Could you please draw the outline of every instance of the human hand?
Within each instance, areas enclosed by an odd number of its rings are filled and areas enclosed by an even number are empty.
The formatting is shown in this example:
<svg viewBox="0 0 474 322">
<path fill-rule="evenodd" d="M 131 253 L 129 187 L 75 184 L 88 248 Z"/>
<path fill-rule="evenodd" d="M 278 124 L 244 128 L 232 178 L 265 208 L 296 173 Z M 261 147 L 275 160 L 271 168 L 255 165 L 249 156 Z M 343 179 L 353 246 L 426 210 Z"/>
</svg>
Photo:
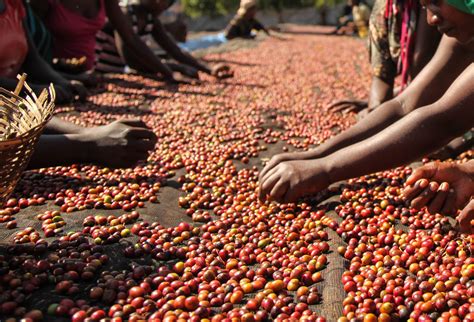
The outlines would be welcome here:
<svg viewBox="0 0 474 322">
<path fill-rule="evenodd" d="M 282 203 L 296 202 L 299 198 L 315 194 L 326 188 L 330 185 L 329 173 L 320 160 L 296 160 L 294 161 L 285 161 L 280 163 L 267 172 L 260 181 L 260 199 L 263 200 L 268 196 L 271 200 L 275 200 Z"/>
<path fill-rule="evenodd" d="M 466 205 L 457 218 L 458 223 L 459 225 L 458 227 L 461 232 L 469 234 L 474 234 L 474 199 L 471 199 L 469 203 Z"/>
<path fill-rule="evenodd" d="M 211 75 L 219 79 L 221 79 L 230 78 L 234 76 L 234 74 L 232 70 L 228 65 L 222 64 L 216 64 L 218 65 L 214 65 L 211 70 Z"/>
<path fill-rule="evenodd" d="M 83 56 L 79 58 L 53 58 L 52 63 L 55 69 L 56 69 L 63 72 L 75 74 L 78 73 L 85 72 L 87 68 L 87 57 Z"/>
<path fill-rule="evenodd" d="M 327 107 L 327 111 L 332 113 L 343 112 L 349 113 L 350 112 L 354 112 L 358 113 L 368 107 L 368 103 L 366 101 L 354 100 L 342 100 L 333 103 Z"/>
<path fill-rule="evenodd" d="M 69 87 L 60 85 L 55 85 L 54 88 L 56 95 L 55 103 L 58 104 L 66 104 L 72 102 L 74 97 L 73 93 Z"/>
<path fill-rule="evenodd" d="M 71 80 L 68 84 L 68 86 L 74 94 L 75 94 L 74 99 L 78 100 L 82 102 L 85 101 L 85 100 L 89 94 L 88 91 L 82 82 L 75 80 Z"/>
<path fill-rule="evenodd" d="M 458 209 L 462 209 L 474 194 L 474 183 L 473 172 L 474 160 L 463 164 L 459 164 L 443 162 L 433 162 L 416 169 L 406 182 L 406 187 L 402 193 L 405 200 L 410 201 L 410 205 L 416 209 L 420 209 L 426 205 L 430 213 L 440 213 L 448 215 L 454 215 Z"/>
<path fill-rule="evenodd" d="M 186 85 L 193 84 L 194 81 L 195 83 L 195 80 L 192 80 L 181 74 L 177 72 L 173 72 L 171 77 L 167 77 L 164 79 L 168 84 L 175 85 L 183 84 Z"/>
<path fill-rule="evenodd" d="M 268 173 L 279 164 L 283 162 L 288 161 L 304 160 L 308 158 L 307 155 L 308 152 L 286 152 L 288 153 L 284 153 L 278 154 L 273 156 L 260 173 L 259 176 L 259 180 L 261 183 L 263 179 L 266 175 Z"/>
<path fill-rule="evenodd" d="M 199 73 L 197 69 L 183 64 L 168 64 L 168 67 L 173 70 L 180 73 L 185 76 L 188 77 L 195 79 L 199 79 Z"/>
<path fill-rule="evenodd" d="M 140 120 L 119 120 L 107 125 L 84 130 L 82 134 L 86 141 L 90 142 L 92 147 L 90 152 L 95 162 L 112 167 L 120 168 L 134 165 L 137 161 L 146 159 L 150 150 L 154 148 L 157 141 L 156 135 L 147 127 L 145 123 Z"/>
</svg>

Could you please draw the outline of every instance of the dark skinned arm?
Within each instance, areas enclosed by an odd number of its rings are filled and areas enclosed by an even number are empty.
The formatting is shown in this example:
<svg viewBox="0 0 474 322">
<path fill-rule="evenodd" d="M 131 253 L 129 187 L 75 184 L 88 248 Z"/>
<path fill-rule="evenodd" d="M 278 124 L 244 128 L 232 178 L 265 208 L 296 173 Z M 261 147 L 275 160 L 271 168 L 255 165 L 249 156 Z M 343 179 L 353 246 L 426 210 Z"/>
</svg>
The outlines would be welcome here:
<svg viewBox="0 0 474 322">
<path fill-rule="evenodd" d="M 372 79 L 369 97 L 368 109 L 373 109 L 388 101 L 393 98 L 393 93 L 394 81 L 392 78 L 389 82 L 380 78 L 376 76 L 373 76 Z"/>
<path fill-rule="evenodd" d="M 52 83 L 58 85 L 67 87 L 69 85 L 69 81 L 63 77 L 57 72 L 45 61 L 40 57 L 28 33 L 26 33 L 27 40 L 28 44 L 28 53 L 26 58 L 23 64 L 23 69 L 28 75 L 30 79 L 40 84 L 47 84 Z M 25 30 L 27 30 L 26 27 L 25 25 Z"/>
<path fill-rule="evenodd" d="M 152 35 L 155 41 L 172 57 L 176 60 L 186 65 L 194 67 L 198 70 L 206 73 L 211 75 L 211 69 L 205 64 L 204 64 L 187 52 L 182 50 L 170 36 L 164 28 L 161 22 L 157 19 L 155 19 L 154 27 L 152 31 Z"/>
<path fill-rule="evenodd" d="M 287 153 L 274 156 L 261 173 L 259 178 L 262 178 L 273 168 L 280 163 L 289 160 L 303 160 L 319 158 L 327 156 L 334 152 L 356 143 L 364 140 L 381 131 L 400 119 L 420 106 L 425 106 L 433 103 L 438 100 L 460 73 L 467 67 L 474 57 L 473 53 L 466 50 L 453 38 L 443 37 L 440 45 L 434 57 L 426 67 L 407 88 L 403 93 L 396 98 L 386 102 L 348 130 L 330 139 L 323 144 L 312 150 L 298 153 Z"/>
<path fill-rule="evenodd" d="M 139 67 L 147 69 L 141 70 L 142 71 L 153 73 L 160 73 L 167 79 L 173 79 L 172 71 L 159 60 L 151 50 L 134 32 L 130 21 L 122 11 L 117 0 L 104 1 L 107 16 L 119 36 L 118 47 L 121 52 L 127 61 L 131 60 L 133 62 L 142 62 Z M 123 50 L 125 46 L 127 50 Z"/>
<path fill-rule="evenodd" d="M 330 182 L 334 182 L 395 167 L 412 162 L 443 146 L 452 139 L 464 133 L 471 128 L 474 123 L 474 114 L 471 109 L 474 104 L 474 66 L 472 62 L 439 100 L 432 104 L 419 108 L 381 132 L 374 136 L 337 152 L 318 162 L 327 162 Z"/>
<path fill-rule="evenodd" d="M 63 165 L 67 165 L 75 163 L 84 163 L 90 154 L 91 143 L 83 139 L 83 137 L 79 134 L 59 134 L 55 135 L 42 135 L 36 147 L 28 166 L 29 169 L 34 169 L 51 166 Z"/>
<path fill-rule="evenodd" d="M 454 82 L 440 99 L 433 103 L 419 108 L 404 117 L 387 128 L 367 139 L 342 149 L 326 157 L 317 159 L 288 161 L 279 164 L 260 180 L 260 199 L 268 195 L 273 199 L 284 203 L 297 201 L 301 197 L 315 194 L 326 188 L 331 184 L 339 181 L 388 169 L 412 162 L 440 147 L 472 127 L 474 116 L 472 109 L 474 102 L 474 63 L 471 63 Z"/>
<path fill-rule="evenodd" d="M 46 134 L 79 134 L 83 132 L 86 128 L 76 125 L 73 123 L 67 122 L 58 117 L 54 116 L 48 123 L 45 128 L 43 133 Z"/>
<path fill-rule="evenodd" d="M 410 65 L 410 78 L 414 79 L 429 62 L 435 53 L 441 39 L 441 35 L 435 28 L 428 25 L 426 15 L 426 10 L 420 8 L 420 14 L 418 18 L 414 51 L 413 55 L 413 59 Z M 375 76 L 372 79 L 369 101 L 369 109 L 373 109 L 379 106 L 383 103 L 393 98 L 394 94 L 394 79 L 387 81 Z"/>
</svg>

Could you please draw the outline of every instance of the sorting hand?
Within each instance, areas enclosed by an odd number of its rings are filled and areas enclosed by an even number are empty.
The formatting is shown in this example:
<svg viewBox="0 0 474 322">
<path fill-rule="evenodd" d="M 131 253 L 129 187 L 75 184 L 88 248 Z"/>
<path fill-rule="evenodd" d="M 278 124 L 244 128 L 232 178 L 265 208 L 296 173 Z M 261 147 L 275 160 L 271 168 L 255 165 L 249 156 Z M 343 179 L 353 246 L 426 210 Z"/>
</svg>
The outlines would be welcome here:
<svg viewBox="0 0 474 322">
<path fill-rule="evenodd" d="M 410 204 L 414 209 L 422 209 L 425 205 L 430 213 L 440 213 L 448 215 L 452 215 L 465 206 L 474 194 L 474 183 L 473 172 L 474 160 L 463 164 L 459 164 L 443 162 L 433 162 L 416 169 L 411 176 L 407 179 L 406 186 L 403 192 L 403 196 Z"/>
<path fill-rule="evenodd" d="M 64 104 L 72 102 L 72 101 L 74 97 L 73 93 L 69 87 L 60 85 L 55 85 L 54 87 L 56 94 L 56 98 L 55 103 L 58 104 Z"/>
<path fill-rule="evenodd" d="M 232 70 L 228 65 L 222 64 L 216 64 L 218 65 L 214 65 L 211 70 L 211 75 L 217 78 L 221 79 L 230 78 L 234 76 L 234 74 Z"/>
<path fill-rule="evenodd" d="M 260 172 L 259 177 L 260 182 L 261 182 L 268 172 L 269 172 L 279 164 L 285 161 L 298 160 L 303 160 L 307 159 L 306 156 L 306 152 L 286 152 L 288 153 L 283 153 L 275 155 L 271 158 L 269 162 L 265 165 L 264 169 Z"/>
<path fill-rule="evenodd" d="M 74 99 L 81 101 L 85 101 L 85 100 L 89 94 L 88 90 L 86 88 L 82 82 L 75 80 L 71 80 L 68 84 L 69 89 L 71 90 L 74 95 Z"/>
<path fill-rule="evenodd" d="M 147 159 L 150 150 L 154 148 L 157 141 L 156 135 L 147 127 L 145 123 L 139 120 L 123 120 L 113 122 L 108 125 L 84 130 L 82 134 L 91 146 L 90 153 L 94 161 L 100 164 L 112 167 L 129 167 L 133 165 L 138 161 Z"/>
<path fill-rule="evenodd" d="M 358 113 L 360 112 L 368 107 L 368 105 L 367 101 L 353 100 L 343 100 L 335 102 L 327 107 L 328 112 L 334 113 L 341 112 L 347 112 L 345 113 L 354 112 Z"/>
<path fill-rule="evenodd" d="M 266 173 L 260 180 L 260 199 L 264 201 L 267 196 L 270 200 L 274 200 L 283 203 L 295 202 L 299 199 L 306 196 L 313 195 L 326 188 L 330 185 L 329 175 L 322 162 L 318 160 L 296 160 L 292 161 L 286 161 L 279 163 Z"/>
</svg>

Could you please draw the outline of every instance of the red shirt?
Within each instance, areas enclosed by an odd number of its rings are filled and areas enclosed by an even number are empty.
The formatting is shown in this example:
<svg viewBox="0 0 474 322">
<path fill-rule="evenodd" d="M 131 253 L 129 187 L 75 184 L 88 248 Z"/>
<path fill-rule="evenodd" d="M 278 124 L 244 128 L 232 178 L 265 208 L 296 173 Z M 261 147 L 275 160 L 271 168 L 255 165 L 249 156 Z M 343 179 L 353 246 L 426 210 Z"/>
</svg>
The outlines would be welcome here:
<svg viewBox="0 0 474 322">
<path fill-rule="evenodd" d="M 45 19 L 45 24 L 51 33 L 54 39 L 53 52 L 53 56 L 57 58 L 80 58 L 85 56 L 88 59 L 86 64 L 88 69 L 94 68 L 95 58 L 96 34 L 100 31 L 105 24 L 106 18 L 104 0 L 100 0 L 100 9 L 96 17 L 92 18 L 87 18 L 63 6 L 60 0 L 48 0 L 49 4 L 49 9 L 48 14 Z"/>
<path fill-rule="evenodd" d="M 0 41 L 0 76 L 11 78 L 15 78 L 20 71 L 28 52 L 28 44 L 23 24 L 23 20 L 26 14 L 26 13 L 21 0 L 4 0 L 5 5 L 6 7 L 4 12 L 0 14 L 0 28 L 1 32 Z"/>
</svg>

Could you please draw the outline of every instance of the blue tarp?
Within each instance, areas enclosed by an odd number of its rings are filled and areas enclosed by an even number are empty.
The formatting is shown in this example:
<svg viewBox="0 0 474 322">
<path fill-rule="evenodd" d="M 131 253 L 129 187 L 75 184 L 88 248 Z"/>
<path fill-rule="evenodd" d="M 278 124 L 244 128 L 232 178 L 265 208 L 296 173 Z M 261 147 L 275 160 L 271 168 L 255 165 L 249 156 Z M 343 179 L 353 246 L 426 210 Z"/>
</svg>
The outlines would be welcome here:
<svg viewBox="0 0 474 322">
<path fill-rule="evenodd" d="M 205 49 L 213 46 L 217 46 L 223 43 L 227 42 L 227 40 L 223 32 L 218 34 L 210 35 L 208 35 L 186 41 L 185 43 L 179 43 L 179 46 L 183 49 L 187 50 L 188 51 L 194 51 L 200 49 Z"/>
</svg>

